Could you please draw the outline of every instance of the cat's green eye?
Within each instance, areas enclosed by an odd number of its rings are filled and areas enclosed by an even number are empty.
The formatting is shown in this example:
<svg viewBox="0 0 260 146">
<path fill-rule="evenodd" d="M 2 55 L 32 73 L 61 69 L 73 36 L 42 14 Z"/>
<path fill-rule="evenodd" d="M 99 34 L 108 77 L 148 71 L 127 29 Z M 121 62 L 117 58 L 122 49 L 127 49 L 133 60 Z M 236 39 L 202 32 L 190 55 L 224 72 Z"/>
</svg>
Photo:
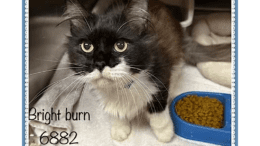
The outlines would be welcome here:
<svg viewBox="0 0 260 146">
<path fill-rule="evenodd" d="M 90 43 L 86 42 L 84 42 L 80 45 L 81 47 L 81 48 L 84 52 L 89 53 L 93 51 L 94 50 L 94 46 Z"/>
<path fill-rule="evenodd" d="M 123 52 L 127 49 L 128 45 L 125 41 L 119 41 L 115 43 L 114 47 L 117 52 Z"/>
</svg>

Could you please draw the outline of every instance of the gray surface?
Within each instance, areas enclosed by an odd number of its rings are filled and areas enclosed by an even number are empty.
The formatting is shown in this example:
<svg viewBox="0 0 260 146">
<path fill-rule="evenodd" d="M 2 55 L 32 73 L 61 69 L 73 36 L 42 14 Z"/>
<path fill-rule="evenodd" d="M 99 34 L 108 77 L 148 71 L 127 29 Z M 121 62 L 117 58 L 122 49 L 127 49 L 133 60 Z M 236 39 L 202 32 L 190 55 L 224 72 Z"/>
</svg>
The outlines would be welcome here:
<svg viewBox="0 0 260 146">
<path fill-rule="evenodd" d="M 35 17 L 30 19 L 29 32 L 29 75 L 30 73 L 29 80 L 29 97 L 31 101 L 34 96 L 42 89 L 47 86 L 60 60 L 66 49 L 63 45 L 66 39 L 65 34 L 68 34 L 69 30 L 69 26 L 67 22 L 57 27 L 56 26 L 62 19 L 58 17 Z M 32 105 L 35 103 L 33 102 L 30 104 Z"/>
</svg>

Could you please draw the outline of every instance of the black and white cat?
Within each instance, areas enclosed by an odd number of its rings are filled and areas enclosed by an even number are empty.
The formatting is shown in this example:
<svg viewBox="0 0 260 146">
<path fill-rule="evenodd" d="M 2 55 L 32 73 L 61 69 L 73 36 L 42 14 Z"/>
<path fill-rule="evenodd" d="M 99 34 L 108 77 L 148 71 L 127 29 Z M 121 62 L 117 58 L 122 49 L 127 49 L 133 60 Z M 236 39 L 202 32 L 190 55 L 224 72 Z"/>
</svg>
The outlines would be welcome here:
<svg viewBox="0 0 260 146">
<path fill-rule="evenodd" d="M 133 0 L 118 2 L 114 5 L 110 6 L 104 14 L 100 15 L 89 13 L 84 8 L 77 0 L 67 0 L 67 9 L 64 15 L 65 21 L 69 20 L 71 25 L 71 35 L 67 44 L 70 62 L 75 67 L 82 67 L 72 69 L 80 75 L 84 76 L 83 81 L 91 83 L 100 95 L 100 103 L 103 107 L 104 111 L 116 118 L 112 123 L 111 135 L 113 139 L 120 141 L 125 140 L 131 132 L 131 128 L 130 121 L 141 113 L 144 113 L 147 117 L 153 130 L 159 141 L 164 142 L 169 142 L 174 134 L 174 128 L 170 116 L 168 107 L 171 100 L 172 89 L 177 79 L 185 59 L 192 63 L 203 60 L 202 53 L 197 53 L 198 57 L 194 57 L 191 50 L 187 50 L 183 49 L 183 33 L 179 22 L 172 18 L 171 13 L 161 2 L 154 0 Z M 219 60 L 228 60 L 227 56 Z M 224 53 L 228 49 L 223 49 Z M 213 60 L 217 60 L 212 55 Z M 189 44 L 185 46 L 193 46 Z M 223 54 L 223 51 L 218 54 Z"/>
</svg>

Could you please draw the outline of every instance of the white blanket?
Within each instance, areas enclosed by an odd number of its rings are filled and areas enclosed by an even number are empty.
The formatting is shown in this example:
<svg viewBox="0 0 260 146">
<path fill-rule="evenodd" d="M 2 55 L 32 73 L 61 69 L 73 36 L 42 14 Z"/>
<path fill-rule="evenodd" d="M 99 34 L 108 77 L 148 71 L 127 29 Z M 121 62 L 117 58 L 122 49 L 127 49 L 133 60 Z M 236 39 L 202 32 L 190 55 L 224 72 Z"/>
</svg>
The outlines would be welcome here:
<svg viewBox="0 0 260 146">
<path fill-rule="evenodd" d="M 50 120 L 50 124 L 43 124 L 49 120 L 44 121 L 39 118 L 39 120 L 31 120 L 30 123 L 34 133 L 37 137 L 34 139 L 31 136 L 31 142 L 34 140 L 39 142 L 41 134 L 45 131 L 49 132 L 55 131 L 59 132 L 64 131 L 70 132 L 75 130 L 77 136 L 74 142 L 78 142 L 77 146 L 151 146 L 155 146 L 159 145 L 166 146 L 191 146 L 214 145 L 212 144 L 188 140 L 175 135 L 171 142 L 165 143 L 158 142 L 149 125 L 144 119 L 140 118 L 137 119 L 132 122 L 132 130 L 130 136 L 124 142 L 118 142 L 112 139 L 110 135 L 110 117 L 102 109 L 97 100 L 96 95 L 91 94 L 89 90 L 88 85 L 78 84 L 77 79 L 79 77 L 67 77 L 73 74 L 73 71 L 66 69 L 68 66 L 68 57 L 66 53 L 62 59 L 56 72 L 51 82 L 56 84 L 50 87 L 41 98 L 34 106 L 37 112 L 46 112 L 51 110 L 53 106 L 53 111 L 57 113 L 57 110 L 60 110 L 61 115 L 59 120 Z M 192 91 L 206 91 L 217 92 L 230 93 L 231 89 L 217 84 L 204 78 L 197 69 L 196 67 L 185 65 L 182 71 L 181 76 L 177 85 L 175 94 L 178 95 L 185 92 Z M 86 115 L 85 120 L 65 120 L 65 110 L 72 112 L 89 112 Z M 70 143 L 75 136 L 73 134 L 69 139 Z M 31 115 L 35 112 L 31 110 Z M 88 118 L 90 115 L 90 121 Z M 50 143 L 45 145 L 51 145 Z"/>
</svg>

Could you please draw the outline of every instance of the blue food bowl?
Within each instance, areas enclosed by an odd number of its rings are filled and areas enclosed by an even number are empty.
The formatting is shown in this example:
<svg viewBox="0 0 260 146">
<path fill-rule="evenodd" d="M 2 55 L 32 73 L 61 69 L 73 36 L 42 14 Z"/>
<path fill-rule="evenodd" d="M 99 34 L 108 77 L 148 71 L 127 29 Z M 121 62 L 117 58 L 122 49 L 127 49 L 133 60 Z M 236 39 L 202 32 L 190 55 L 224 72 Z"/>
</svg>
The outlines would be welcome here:
<svg viewBox="0 0 260 146">
<path fill-rule="evenodd" d="M 231 95 L 229 94 L 220 93 L 206 92 L 186 92 L 176 97 L 171 104 L 170 109 L 170 114 L 174 124 L 175 133 L 180 136 L 187 139 L 193 140 L 210 143 L 226 146 L 230 146 L 231 144 Z M 212 128 L 194 124 L 190 123 L 187 122 L 181 119 L 177 114 L 175 110 L 175 104 L 181 99 L 187 96 L 188 95 L 195 95 L 204 97 L 207 96 L 211 98 L 215 98 L 222 102 L 222 103 L 224 107 L 224 121 L 223 128 Z"/>
</svg>

